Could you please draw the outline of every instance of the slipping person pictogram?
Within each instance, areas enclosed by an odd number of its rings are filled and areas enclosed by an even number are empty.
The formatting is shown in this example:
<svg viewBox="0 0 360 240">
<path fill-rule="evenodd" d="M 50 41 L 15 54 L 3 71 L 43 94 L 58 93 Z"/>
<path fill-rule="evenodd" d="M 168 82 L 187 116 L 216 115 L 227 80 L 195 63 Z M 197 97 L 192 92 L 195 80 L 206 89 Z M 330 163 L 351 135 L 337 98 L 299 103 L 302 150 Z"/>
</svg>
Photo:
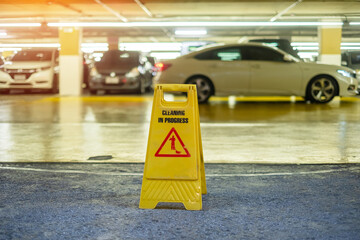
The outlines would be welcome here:
<svg viewBox="0 0 360 240">
<path fill-rule="evenodd" d="M 173 150 L 178 154 L 182 153 L 180 152 L 182 151 L 177 151 L 175 146 L 175 142 L 176 138 L 173 136 L 168 140 L 171 141 L 171 150 Z"/>
</svg>

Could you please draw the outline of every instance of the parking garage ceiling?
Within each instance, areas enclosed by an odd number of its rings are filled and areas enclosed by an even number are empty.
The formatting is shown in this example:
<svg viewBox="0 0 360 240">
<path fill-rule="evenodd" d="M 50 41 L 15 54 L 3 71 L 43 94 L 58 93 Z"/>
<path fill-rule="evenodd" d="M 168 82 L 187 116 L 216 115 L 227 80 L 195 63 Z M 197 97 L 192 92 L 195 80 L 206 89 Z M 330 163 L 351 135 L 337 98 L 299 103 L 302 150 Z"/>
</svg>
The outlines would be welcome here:
<svg viewBox="0 0 360 240">
<path fill-rule="evenodd" d="M 333 1 L 323 0 L 299 0 L 289 1 L 279 0 L 275 1 L 259 0 L 250 1 L 242 0 L 213 1 L 208 0 L 114 0 L 3 0 L 0 3 L 1 23 L 42 23 L 41 27 L 0 27 L 2 31 L 7 31 L 7 37 L 0 39 L 2 42 L 26 39 L 43 39 L 56 38 L 58 34 L 57 27 L 49 27 L 47 23 L 82 22 L 110 22 L 121 23 L 144 22 L 234 22 L 303 22 L 336 21 L 343 22 L 343 37 L 350 38 L 360 37 L 360 27 L 356 25 L 348 25 L 350 21 L 360 22 L 360 1 L 356 0 Z M 83 33 L 84 38 L 98 38 L 110 36 L 119 36 L 121 41 L 143 42 L 201 40 L 206 40 L 219 42 L 230 42 L 239 41 L 243 36 L 250 37 L 258 36 L 271 37 L 287 37 L 294 36 L 317 37 L 317 26 L 237 26 L 233 27 L 215 26 L 206 26 L 207 34 L 202 37 L 191 38 L 177 37 L 174 33 L 179 27 L 171 26 L 137 27 L 84 27 Z"/>
</svg>

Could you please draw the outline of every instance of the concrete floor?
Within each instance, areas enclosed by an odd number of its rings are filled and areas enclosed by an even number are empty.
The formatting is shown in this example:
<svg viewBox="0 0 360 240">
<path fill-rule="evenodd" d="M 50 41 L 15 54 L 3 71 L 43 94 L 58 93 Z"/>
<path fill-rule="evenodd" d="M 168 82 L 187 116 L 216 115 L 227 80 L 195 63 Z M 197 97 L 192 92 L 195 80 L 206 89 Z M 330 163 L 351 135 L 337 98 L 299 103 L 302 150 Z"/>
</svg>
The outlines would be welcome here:
<svg viewBox="0 0 360 240">
<path fill-rule="evenodd" d="M 320 239 L 327 240 L 332 239 L 351 240 L 360 239 L 360 164 L 334 165 L 270 165 L 228 164 L 205 164 L 208 194 L 203 196 L 203 211 L 186 211 L 183 206 L 176 204 L 159 204 L 157 210 L 138 209 L 143 168 L 143 164 L 130 164 L 118 163 L 114 164 L 58 163 L 0 163 L 0 240 L 44 240 L 85 239 L 113 240 L 118 239 L 177 239 L 181 240 L 188 239 L 275 239 Z"/>
<path fill-rule="evenodd" d="M 308 104 L 295 98 L 284 97 L 280 98 L 253 98 L 232 97 L 228 98 L 213 98 L 210 104 L 199 106 L 205 163 L 290 163 L 294 164 L 333 163 L 360 163 L 359 137 L 360 133 L 360 98 L 336 99 L 328 104 Z M 0 95 L 0 162 L 85 162 L 103 160 L 100 156 L 107 156 L 107 162 L 143 162 L 145 157 L 152 102 L 152 96 L 104 96 L 60 97 L 48 95 L 23 95 Z"/>
</svg>

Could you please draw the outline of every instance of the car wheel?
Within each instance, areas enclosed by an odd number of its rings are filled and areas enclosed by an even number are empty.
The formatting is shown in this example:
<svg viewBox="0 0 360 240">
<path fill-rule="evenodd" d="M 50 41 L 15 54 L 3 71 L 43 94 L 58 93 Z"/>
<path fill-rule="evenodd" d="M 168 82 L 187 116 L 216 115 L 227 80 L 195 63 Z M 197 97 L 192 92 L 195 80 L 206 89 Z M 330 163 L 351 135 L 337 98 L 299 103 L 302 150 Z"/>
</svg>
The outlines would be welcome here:
<svg viewBox="0 0 360 240">
<path fill-rule="evenodd" d="M 53 80 L 51 91 L 51 93 L 55 94 L 58 93 L 59 93 L 59 86 L 58 79 L 57 75 L 54 75 Z"/>
<path fill-rule="evenodd" d="M 144 94 L 146 92 L 146 88 L 145 84 L 144 79 L 140 79 L 138 88 L 136 92 L 139 94 Z"/>
<path fill-rule="evenodd" d="M 210 97 L 214 94 L 214 89 L 213 85 L 209 79 L 202 77 L 195 77 L 190 79 L 185 83 L 190 84 L 195 84 L 197 89 L 198 102 L 201 103 L 206 103 Z"/>
<path fill-rule="evenodd" d="M 308 84 L 307 90 L 306 99 L 316 103 L 325 103 L 329 102 L 337 95 L 338 91 L 338 86 L 335 80 L 329 77 L 325 76 L 321 76 L 314 79 Z"/>
</svg>

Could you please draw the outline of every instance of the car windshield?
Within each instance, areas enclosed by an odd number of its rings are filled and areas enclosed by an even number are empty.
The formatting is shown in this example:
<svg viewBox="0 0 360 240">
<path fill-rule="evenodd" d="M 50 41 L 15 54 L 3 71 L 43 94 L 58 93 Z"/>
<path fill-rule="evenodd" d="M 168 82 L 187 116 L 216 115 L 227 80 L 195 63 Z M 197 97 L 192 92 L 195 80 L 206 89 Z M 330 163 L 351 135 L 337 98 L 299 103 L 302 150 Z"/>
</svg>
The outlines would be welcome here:
<svg viewBox="0 0 360 240">
<path fill-rule="evenodd" d="M 132 67 L 138 64 L 139 62 L 139 53 L 135 52 L 115 51 L 112 51 L 105 53 L 102 59 L 101 60 L 102 63 L 107 65 L 108 66 L 116 67 L 117 66 L 128 67 Z"/>
<path fill-rule="evenodd" d="M 52 57 L 52 51 L 22 51 L 20 52 L 19 52 L 13 56 L 12 61 L 51 61 Z"/>
</svg>

